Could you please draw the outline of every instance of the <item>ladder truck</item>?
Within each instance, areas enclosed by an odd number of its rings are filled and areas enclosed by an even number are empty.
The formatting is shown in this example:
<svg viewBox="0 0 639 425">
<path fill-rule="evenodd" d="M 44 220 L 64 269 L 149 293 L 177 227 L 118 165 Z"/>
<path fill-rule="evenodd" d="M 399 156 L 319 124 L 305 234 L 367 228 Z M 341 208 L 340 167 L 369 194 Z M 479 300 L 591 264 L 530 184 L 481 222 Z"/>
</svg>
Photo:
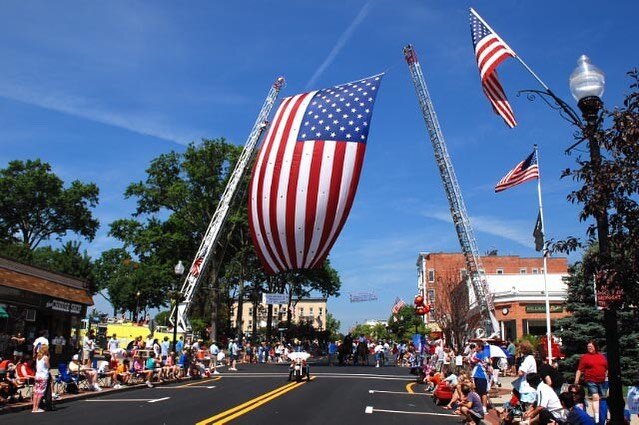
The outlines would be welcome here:
<svg viewBox="0 0 639 425">
<path fill-rule="evenodd" d="M 468 216 L 463 198 L 438 120 L 424 78 L 416 53 L 412 45 L 407 45 L 403 51 L 417 95 L 424 119 L 434 151 L 436 162 L 440 172 L 455 228 L 465 260 L 469 278 L 471 283 L 484 327 L 486 336 L 499 335 L 499 325 L 495 316 L 492 298 L 488 286 L 484 269 L 481 263 L 481 259 L 472 227 Z"/>
<path fill-rule="evenodd" d="M 176 316 L 177 308 L 177 324 L 171 323 L 181 331 L 190 331 L 190 324 L 187 317 L 196 292 L 203 278 L 207 267 L 213 254 L 218 246 L 228 215 L 231 205 L 241 183 L 256 153 L 256 147 L 261 136 L 268 126 L 268 116 L 274 104 L 285 81 L 283 77 L 279 77 L 273 84 L 269 91 L 250 134 L 223 193 L 203 239 L 200 245 L 180 291 L 183 300 L 172 310 L 171 315 L 172 322 Z"/>
</svg>

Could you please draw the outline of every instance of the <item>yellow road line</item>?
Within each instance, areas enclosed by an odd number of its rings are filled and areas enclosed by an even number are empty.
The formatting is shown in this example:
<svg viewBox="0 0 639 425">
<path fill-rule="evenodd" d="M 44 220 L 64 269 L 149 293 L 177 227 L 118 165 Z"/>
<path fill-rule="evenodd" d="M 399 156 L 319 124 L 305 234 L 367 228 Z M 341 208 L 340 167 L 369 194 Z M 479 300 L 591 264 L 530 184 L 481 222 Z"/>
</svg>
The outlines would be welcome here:
<svg viewBox="0 0 639 425">
<path fill-rule="evenodd" d="M 413 392 L 412 387 L 417 383 L 413 382 L 406 385 L 406 391 L 409 393 L 414 394 L 414 390 Z"/>
<path fill-rule="evenodd" d="M 209 382 L 216 381 L 221 379 L 221 377 L 215 377 L 217 378 L 213 378 L 202 380 L 198 380 L 193 382 L 178 386 L 179 387 L 184 387 L 196 385 L 200 385 L 204 383 Z"/>
<path fill-rule="evenodd" d="M 297 384 L 293 382 L 277 388 L 276 389 L 264 394 L 257 397 L 223 412 L 209 418 L 202 420 L 195 425 L 204 425 L 211 424 L 214 420 L 220 419 L 244 408 L 248 406 L 257 401 L 259 401 L 270 396 Z"/>
<path fill-rule="evenodd" d="M 240 416 L 245 414 L 270 401 L 300 386 L 305 384 L 305 382 L 292 382 L 248 401 L 216 415 L 198 422 L 196 425 L 224 424 Z M 316 379 L 313 376 L 311 380 Z"/>
</svg>

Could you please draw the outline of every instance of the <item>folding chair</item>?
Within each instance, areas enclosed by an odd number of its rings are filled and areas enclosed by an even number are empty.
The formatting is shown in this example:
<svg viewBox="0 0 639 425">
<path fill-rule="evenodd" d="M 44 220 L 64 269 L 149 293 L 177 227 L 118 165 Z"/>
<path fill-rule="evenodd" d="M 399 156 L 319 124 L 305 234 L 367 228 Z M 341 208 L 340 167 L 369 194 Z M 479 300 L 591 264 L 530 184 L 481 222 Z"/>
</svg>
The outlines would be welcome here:
<svg viewBox="0 0 639 425">
<path fill-rule="evenodd" d="M 67 392 L 67 385 L 74 384 L 79 390 L 79 378 L 75 375 L 71 374 L 68 370 L 67 363 L 60 363 L 58 366 L 58 374 L 55 379 L 54 384 L 54 392 L 57 393 Z"/>
</svg>

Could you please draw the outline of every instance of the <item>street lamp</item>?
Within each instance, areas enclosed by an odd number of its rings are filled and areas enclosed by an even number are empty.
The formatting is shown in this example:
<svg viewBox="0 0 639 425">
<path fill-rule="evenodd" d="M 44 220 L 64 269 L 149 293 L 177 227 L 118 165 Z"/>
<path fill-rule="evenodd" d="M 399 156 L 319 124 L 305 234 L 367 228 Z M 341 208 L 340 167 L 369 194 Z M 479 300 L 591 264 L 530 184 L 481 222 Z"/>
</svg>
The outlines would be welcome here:
<svg viewBox="0 0 639 425">
<path fill-rule="evenodd" d="M 561 116 L 576 127 L 584 137 L 566 149 L 567 153 L 583 141 L 587 139 L 589 146 L 593 191 L 597 192 L 603 186 L 601 172 L 600 127 L 603 104 L 601 100 L 605 86 L 605 77 L 603 72 L 591 63 L 587 56 L 583 55 L 577 60 L 577 66 L 569 78 L 570 91 L 582 113 L 583 121 L 573 109 L 543 84 L 545 90 L 523 90 L 519 93 L 526 93 L 531 101 L 538 94 L 552 108 L 558 110 Z M 624 424 L 623 416 L 624 402 L 622 391 L 616 307 L 608 306 L 604 311 L 604 326 L 606 333 L 609 387 L 608 403 L 611 416 L 610 424 Z M 604 289 L 605 282 L 610 275 L 609 265 L 610 261 L 609 224 L 607 208 L 609 202 L 604 193 L 594 193 L 598 203 L 594 209 L 593 214 L 597 224 L 597 236 L 599 247 L 599 265 L 600 271 L 597 286 L 599 290 Z"/>
<path fill-rule="evenodd" d="M 175 314 L 173 324 L 173 344 L 172 342 L 173 351 L 176 352 L 177 329 L 178 323 L 178 302 L 180 298 L 180 294 L 178 291 L 179 282 L 180 278 L 183 274 L 185 269 L 183 264 L 180 259 L 174 268 L 174 272 L 176 275 L 177 285 L 176 283 L 176 288 L 173 294 L 173 309 Z"/>
<path fill-rule="evenodd" d="M 587 56 L 583 55 L 578 59 L 576 68 L 569 78 L 570 91 L 577 102 L 586 123 L 583 129 L 584 136 L 588 140 L 594 190 L 596 192 L 606 183 L 602 181 L 601 169 L 600 132 L 601 119 L 600 115 L 603 105 L 601 99 L 605 86 L 605 78 L 604 73 L 591 63 Z M 605 327 L 608 367 L 609 391 L 608 400 L 612 424 L 620 424 L 624 423 L 623 411 L 624 405 L 620 367 L 619 339 L 617 326 L 617 314 L 615 306 L 609 304 L 604 310 L 604 329 Z M 601 278 L 596 283 L 596 289 L 606 291 L 607 279 L 610 275 L 609 267 L 611 255 L 609 237 L 608 200 L 605 193 L 598 193 L 598 202 L 593 211 L 597 225 L 597 236 L 599 247 L 599 265 Z"/>
</svg>

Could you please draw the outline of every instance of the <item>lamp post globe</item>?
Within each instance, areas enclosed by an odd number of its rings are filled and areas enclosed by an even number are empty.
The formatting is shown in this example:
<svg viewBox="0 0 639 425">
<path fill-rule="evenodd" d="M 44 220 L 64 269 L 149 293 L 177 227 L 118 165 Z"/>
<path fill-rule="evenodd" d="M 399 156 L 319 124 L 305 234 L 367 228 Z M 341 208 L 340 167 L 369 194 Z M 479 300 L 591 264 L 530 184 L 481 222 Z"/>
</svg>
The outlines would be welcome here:
<svg viewBox="0 0 639 425">
<path fill-rule="evenodd" d="M 578 103 L 578 105 L 587 121 L 596 119 L 596 115 L 602 106 L 601 97 L 603 95 L 605 87 L 605 75 L 599 68 L 592 64 L 587 55 L 581 55 L 577 61 L 577 66 L 570 76 L 569 81 L 570 90 L 572 95 Z"/>
<path fill-rule="evenodd" d="M 175 264 L 174 270 L 175 274 L 179 277 L 180 276 L 184 273 L 185 269 L 183 264 L 181 260 L 180 259 L 176 265 Z"/>
<path fill-rule="evenodd" d="M 577 66 L 569 78 L 570 91 L 574 98 L 578 102 L 587 97 L 592 96 L 601 98 L 603 94 L 605 86 L 605 75 L 599 68 L 592 64 L 589 57 L 585 55 L 581 55 L 577 62 Z"/>
</svg>

